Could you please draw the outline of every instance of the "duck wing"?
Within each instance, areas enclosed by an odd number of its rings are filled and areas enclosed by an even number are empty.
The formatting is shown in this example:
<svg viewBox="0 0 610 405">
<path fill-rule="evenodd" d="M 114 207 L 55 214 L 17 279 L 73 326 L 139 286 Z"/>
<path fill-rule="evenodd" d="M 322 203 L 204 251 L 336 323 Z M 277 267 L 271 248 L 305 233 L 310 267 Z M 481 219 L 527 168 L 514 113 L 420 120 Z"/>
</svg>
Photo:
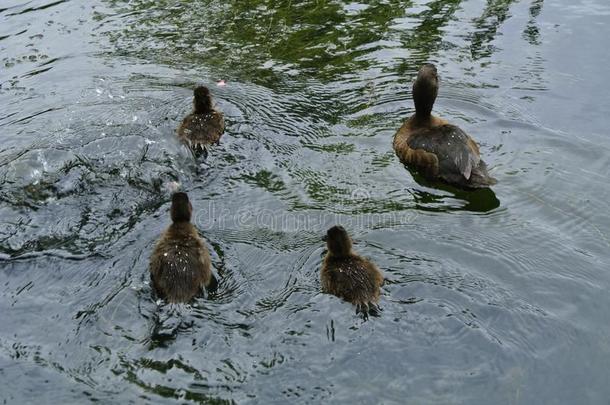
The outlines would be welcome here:
<svg viewBox="0 0 610 405">
<path fill-rule="evenodd" d="M 409 147 L 415 150 L 419 149 L 434 154 L 438 158 L 439 172 L 439 177 L 449 177 L 451 181 L 453 177 L 459 176 L 463 176 L 466 180 L 470 179 L 473 169 L 479 166 L 480 160 L 479 149 L 475 142 L 462 130 L 458 127 L 453 125 L 443 125 L 441 126 L 417 131 L 410 136 L 408 140 Z"/>
</svg>

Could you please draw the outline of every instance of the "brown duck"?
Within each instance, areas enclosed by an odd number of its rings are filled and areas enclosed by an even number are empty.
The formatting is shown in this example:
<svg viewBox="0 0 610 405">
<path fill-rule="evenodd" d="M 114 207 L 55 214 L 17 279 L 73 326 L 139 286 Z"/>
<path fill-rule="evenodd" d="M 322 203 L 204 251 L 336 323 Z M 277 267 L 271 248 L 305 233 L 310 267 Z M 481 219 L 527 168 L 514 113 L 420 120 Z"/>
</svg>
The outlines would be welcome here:
<svg viewBox="0 0 610 405">
<path fill-rule="evenodd" d="M 380 293 L 380 288 L 383 283 L 383 276 L 380 270 L 370 261 L 358 255 L 352 251 L 352 240 L 342 226 L 334 226 L 327 231 L 326 239 L 328 250 L 321 269 L 321 282 L 323 292 L 332 294 L 357 306 L 357 312 L 361 312 L 366 315 L 378 313 L 379 309 L 377 305 Z"/>
<path fill-rule="evenodd" d="M 186 116 L 183 120 L 177 132 L 177 136 L 182 142 L 186 144 L 197 154 L 201 153 L 207 155 L 207 145 L 218 144 L 221 136 L 224 132 L 225 126 L 223 114 L 213 108 L 213 104 L 210 92 L 208 87 L 200 86 L 194 89 L 194 107 L 193 112 Z"/>
<path fill-rule="evenodd" d="M 395 135 L 393 143 L 394 149 L 400 160 L 410 168 L 414 169 L 430 180 L 440 180 L 458 187 L 469 188 L 485 188 L 495 184 L 496 180 L 489 175 L 486 164 L 480 157 L 479 148 L 476 142 L 461 129 L 431 114 L 432 109 L 438 93 L 438 79 L 436 67 L 431 64 L 426 64 L 421 67 L 414 83 L 412 93 L 416 112 L 402 126 Z"/>
<path fill-rule="evenodd" d="M 192 206 L 186 193 L 180 192 L 172 195 L 171 215 L 172 223 L 162 235 L 155 247 L 150 260 L 150 272 L 153 286 L 158 296 L 171 303 L 188 302 L 204 288 L 211 288 L 217 283 L 212 273 L 210 256 L 203 240 L 199 235 L 196 229 L 190 222 L 192 211 Z"/>
</svg>

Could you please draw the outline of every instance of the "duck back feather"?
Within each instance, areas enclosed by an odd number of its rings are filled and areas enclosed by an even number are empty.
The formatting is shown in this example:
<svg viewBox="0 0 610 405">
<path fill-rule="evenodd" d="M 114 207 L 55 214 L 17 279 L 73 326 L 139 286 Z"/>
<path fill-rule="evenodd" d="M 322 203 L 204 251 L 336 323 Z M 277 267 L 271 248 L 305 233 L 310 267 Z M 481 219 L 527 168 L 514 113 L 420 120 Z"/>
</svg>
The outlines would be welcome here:
<svg viewBox="0 0 610 405">
<path fill-rule="evenodd" d="M 497 182 L 489 175 L 485 162 L 480 158 L 479 149 L 475 142 L 465 132 L 455 125 L 447 124 L 430 128 L 424 128 L 414 131 L 409 137 L 407 143 L 412 150 L 422 150 L 435 155 L 438 161 L 436 170 L 437 176 L 450 183 L 465 187 L 476 188 L 487 187 Z"/>
</svg>

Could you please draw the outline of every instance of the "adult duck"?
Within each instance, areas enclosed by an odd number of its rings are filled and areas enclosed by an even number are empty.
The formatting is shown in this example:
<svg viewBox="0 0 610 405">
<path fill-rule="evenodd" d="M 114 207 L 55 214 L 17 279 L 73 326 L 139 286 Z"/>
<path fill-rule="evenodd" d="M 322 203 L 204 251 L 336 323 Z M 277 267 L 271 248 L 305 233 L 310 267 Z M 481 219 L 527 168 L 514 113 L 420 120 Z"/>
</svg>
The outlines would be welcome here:
<svg viewBox="0 0 610 405">
<path fill-rule="evenodd" d="M 416 112 L 403 124 L 394 137 L 393 145 L 395 152 L 401 161 L 410 168 L 417 171 L 429 180 L 439 180 L 463 188 L 486 188 L 496 183 L 496 180 L 489 175 L 485 162 L 481 159 L 478 144 L 460 128 L 442 119 L 431 114 L 434 103 L 438 94 L 439 82 L 436 67 L 432 64 L 425 64 L 420 69 L 413 85 L 412 94 Z"/>
</svg>

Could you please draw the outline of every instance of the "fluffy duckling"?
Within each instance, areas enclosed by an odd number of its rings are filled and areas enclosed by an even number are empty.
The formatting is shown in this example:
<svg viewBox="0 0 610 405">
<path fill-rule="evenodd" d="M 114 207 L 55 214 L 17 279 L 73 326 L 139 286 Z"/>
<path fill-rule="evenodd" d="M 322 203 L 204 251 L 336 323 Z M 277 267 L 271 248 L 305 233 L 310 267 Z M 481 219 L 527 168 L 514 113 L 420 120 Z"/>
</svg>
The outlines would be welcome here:
<svg viewBox="0 0 610 405">
<path fill-rule="evenodd" d="M 162 235 L 155 247 L 150 260 L 150 272 L 153 286 L 158 296 L 171 303 L 188 302 L 204 288 L 212 287 L 217 283 L 211 269 L 211 260 L 207 247 L 195 228 L 190 221 L 192 213 L 192 206 L 186 193 L 179 192 L 172 195 L 171 215 L 172 223 Z"/>
<path fill-rule="evenodd" d="M 444 120 L 431 114 L 434 103 L 438 93 L 438 79 L 436 67 L 431 64 L 425 64 L 420 69 L 413 86 L 412 92 L 416 113 L 406 121 L 395 135 L 393 143 L 394 150 L 401 161 L 409 167 L 418 171 L 430 180 L 441 180 L 452 185 L 465 188 L 485 188 L 495 184 L 496 180 L 489 175 L 486 164 L 480 157 L 479 148 L 475 141 L 457 126 L 450 124 Z"/>
<path fill-rule="evenodd" d="M 352 252 L 352 241 L 343 226 L 334 226 L 327 231 L 326 239 L 328 250 L 321 269 L 321 280 L 323 292 L 332 294 L 357 306 L 357 312 L 361 312 L 365 315 L 378 313 L 377 303 L 379 300 L 380 288 L 383 283 L 383 276 L 380 270 L 370 261 Z"/>
<path fill-rule="evenodd" d="M 186 144 L 197 154 L 202 153 L 207 156 L 207 146 L 213 144 L 218 144 L 221 136 L 225 128 L 224 118 L 222 113 L 214 109 L 211 95 L 209 89 L 203 86 L 200 86 L 194 89 L 194 107 L 193 112 L 185 117 L 177 131 L 177 135 L 180 140 Z"/>
</svg>

